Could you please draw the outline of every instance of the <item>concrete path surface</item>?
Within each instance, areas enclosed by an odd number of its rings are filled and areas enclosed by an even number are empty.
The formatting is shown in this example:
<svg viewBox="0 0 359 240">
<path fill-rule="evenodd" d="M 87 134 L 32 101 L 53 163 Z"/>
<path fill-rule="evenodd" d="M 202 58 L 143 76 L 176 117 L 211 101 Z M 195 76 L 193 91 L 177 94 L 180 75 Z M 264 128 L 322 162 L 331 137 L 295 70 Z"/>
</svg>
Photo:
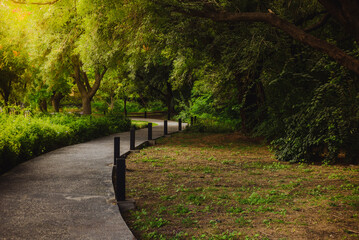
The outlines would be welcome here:
<svg viewBox="0 0 359 240">
<path fill-rule="evenodd" d="M 20 165 L 0 177 L 0 239 L 115 239 L 122 240 L 135 239 L 124 221 L 115 202 L 111 176 L 114 151 L 113 140 L 118 135 L 121 139 L 121 155 L 129 150 L 129 132 L 125 132 L 83 143 L 62 148 L 42 155 Z M 160 124 L 153 128 L 153 139 L 163 136 L 163 121 L 150 119 L 145 120 Z M 147 129 L 136 130 L 136 147 L 147 140 Z M 178 131 L 178 123 L 169 121 L 169 133 Z"/>
</svg>

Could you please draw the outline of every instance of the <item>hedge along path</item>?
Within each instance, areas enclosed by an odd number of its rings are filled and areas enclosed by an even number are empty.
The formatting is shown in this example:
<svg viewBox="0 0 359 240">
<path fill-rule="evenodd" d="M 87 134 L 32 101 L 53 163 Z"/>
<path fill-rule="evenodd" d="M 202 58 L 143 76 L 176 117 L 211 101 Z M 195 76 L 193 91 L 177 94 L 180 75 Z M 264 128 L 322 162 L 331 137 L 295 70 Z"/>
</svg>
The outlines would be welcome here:
<svg viewBox="0 0 359 240">
<path fill-rule="evenodd" d="M 17 166 L 9 172 L 0 177 L 0 239 L 117 239 L 124 240 L 135 238 L 122 218 L 114 199 L 114 195 L 111 176 L 113 159 L 113 137 L 121 137 L 121 154 L 129 151 L 129 131 L 93 140 L 85 143 L 65 147 L 42 155 Z M 163 121 L 150 119 L 145 120 L 159 125 L 153 128 L 153 138 L 157 138 L 163 135 Z M 147 129 L 136 130 L 136 147 L 147 140 Z M 178 123 L 169 121 L 168 126 L 169 134 L 178 130 Z"/>
</svg>

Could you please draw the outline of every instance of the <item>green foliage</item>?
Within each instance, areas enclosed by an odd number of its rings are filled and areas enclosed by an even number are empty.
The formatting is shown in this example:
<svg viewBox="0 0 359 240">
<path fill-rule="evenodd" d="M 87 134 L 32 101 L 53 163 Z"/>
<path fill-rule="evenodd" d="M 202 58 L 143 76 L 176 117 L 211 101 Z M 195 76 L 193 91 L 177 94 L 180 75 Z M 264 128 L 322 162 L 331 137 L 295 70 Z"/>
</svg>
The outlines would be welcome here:
<svg viewBox="0 0 359 240">
<path fill-rule="evenodd" d="M 346 158 L 350 161 L 357 161 L 359 154 L 359 127 L 359 119 L 353 113 L 358 113 L 358 105 L 350 102 L 350 96 L 348 96 L 349 91 L 341 85 L 334 83 L 328 83 L 317 88 L 312 99 L 305 108 L 287 119 L 286 130 L 286 135 L 278 140 L 274 141 L 274 145 L 277 146 L 277 156 L 279 160 L 295 162 L 306 160 L 320 160 L 326 163 L 334 163 L 338 161 L 338 154 L 342 152 L 347 154 Z"/>
<path fill-rule="evenodd" d="M 220 29 L 213 25 L 212 31 L 216 32 L 214 41 L 206 44 L 208 48 L 218 49 L 218 52 L 204 51 L 205 56 L 200 56 L 206 62 L 194 70 L 197 78 L 193 88 L 190 102 L 181 102 L 182 109 L 178 118 L 187 119 L 192 115 L 218 123 L 211 130 L 213 124 L 198 124 L 191 129 L 200 132 L 213 131 L 217 125 L 219 129 L 228 124 L 233 129 L 241 129 L 245 133 L 257 136 L 264 136 L 268 141 L 273 143 L 278 159 L 293 162 L 304 161 L 319 161 L 325 163 L 346 162 L 355 162 L 359 160 L 358 149 L 359 136 L 358 127 L 358 89 L 357 77 L 340 67 L 323 55 L 291 40 L 283 36 L 276 36 L 265 27 L 259 24 L 255 24 L 251 26 L 239 24 L 223 24 Z M 273 3 L 271 9 L 283 17 L 295 21 L 302 21 L 303 12 L 317 12 L 320 8 L 317 2 L 299 6 L 295 3 L 284 4 L 284 0 Z M 338 36 L 333 35 L 334 29 L 331 22 L 320 34 L 324 37 L 329 37 L 335 42 Z M 351 54 L 357 56 L 358 48 L 352 40 L 345 42 L 345 47 L 351 50 Z"/>
<path fill-rule="evenodd" d="M 192 95 L 190 103 L 189 102 L 190 106 L 186 106 L 182 101 L 182 105 L 179 106 L 183 108 L 183 110 L 179 113 L 178 118 L 185 119 L 189 119 L 193 116 L 197 116 L 204 119 L 209 118 L 213 116 L 215 112 L 213 106 L 213 97 L 211 93 L 210 92 L 204 93 L 196 93 L 196 88 L 192 90 Z"/>
<path fill-rule="evenodd" d="M 230 120 L 208 119 L 197 119 L 197 122 L 193 125 L 186 128 L 186 131 L 197 132 L 203 133 L 207 132 L 208 133 L 226 133 L 235 131 L 235 126 L 234 122 Z"/>
<path fill-rule="evenodd" d="M 229 104 L 225 106 L 219 105 L 217 103 L 217 99 L 211 91 L 210 87 L 209 87 L 204 83 L 200 81 L 196 82 L 192 91 L 192 95 L 188 106 L 183 102 L 181 102 L 179 107 L 183 110 L 178 114 L 177 119 L 182 119 L 190 123 L 190 118 L 196 116 L 199 120 L 196 125 L 189 128 L 193 131 L 200 132 L 228 132 L 233 131 L 239 128 L 240 119 L 236 118 L 238 114 L 236 111 L 236 104 Z"/>
<path fill-rule="evenodd" d="M 0 171 L 1 173 L 16 165 L 33 157 L 60 147 L 90 140 L 94 138 L 107 135 L 111 133 L 128 130 L 131 122 L 120 114 L 112 113 L 105 117 L 78 116 L 66 114 L 59 114 L 51 115 L 41 114 L 25 117 L 21 115 L 14 115 L 0 114 Z"/>
<path fill-rule="evenodd" d="M 18 101 L 23 101 L 24 97 L 23 94 L 27 91 L 25 86 L 28 81 L 26 69 L 28 62 L 28 54 L 25 48 L 25 43 L 22 39 L 22 32 L 17 29 L 12 29 L 10 24 L 13 22 L 18 22 L 18 17 L 27 13 L 22 11 L 10 12 L 8 8 L 4 6 L 1 6 L 0 13 L 0 76 L 0 97 L 4 102 L 4 104 L 12 104 Z M 20 23 L 18 27 L 23 27 Z M 12 90 L 16 89 L 16 91 Z"/>
<path fill-rule="evenodd" d="M 126 129 L 129 129 L 131 123 L 128 118 L 125 117 L 122 112 L 115 109 L 110 111 L 109 112 L 106 116 L 107 120 L 108 119 L 110 127 L 110 131 L 113 132 L 117 132 L 122 131 Z"/>
<path fill-rule="evenodd" d="M 344 156 L 349 161 L 354 161 L 358 156 L 358 77 L 339 67 L 323 54 L 292 40 L 285 34 L 260 22 L 249 24 L 245 22 L 218 22 L 179 13 L 189 10 L 227 12 L 268 12 L 268 9 L 284 20 L 304 29 L 321 21 L 323 17 L 323 6 L 317 1 L 304 0 L 298 1 L 275 0 L 271 1 L 231 1 L 227 0 L 211 1 L 190 1 L 168 0 L 159 1 L 139 0 L 133 1 L 63 0 L 49 5 L 40 5 L 15 4 L 10 1 L 2 1 L 0 11 L 0 93 L 2 97 L 0 104 L 37 105 L 58 93 L 76 95 L 74 90 L 75 62 L 80 66 L 80 76 L 76 83 L 87 82 L 82 87 L 88 90 L 94 85 L 95 73 L 102 69 L 108 69 L 101 83 L 101 87 L 94 99 L 93 107 L 101 114 L 109 109 L 124 112 L 124 100 L 127 101 L 127 112 L 138 112 L 168 109 L 170 113 L 180 113 L 177 117 L 188 121 L 192 115 L 204 119 L 190 129 L 200 132 L 221 132 L 241 129 L 245 133 L 264 137 L 273 143 L 279 159 L 287 161 L 318 160 L 328 163 L 339 161 L 338 156 Z M 355 58 L 359 58 L 359 48 L 355 41 L 332 17 L 324 25 L 310 33 L 343 49 Z M 98 89 L 94 88 L 86 93 L 95 94 Z M 109 118 L 115 119 L 117 113 L 110 113 Z M 84 131 L 81 126 L 73 125 L 80 132 Z M 110 132 L 118 128 L 112 127 Z"/>
<path fill-rule="evenodd" d="M 142 106 L 139 102 L 135 101 L 127 101 L 126 106 L 127 111 L 128 113 L 133 112 L 143 112 L 148 111 L 146 112 L 157 111 L 163 111 L 166 109 L 165 108 L 162 102 L 158 101 L 154 101 L 149 103 L 146 107 Z M 122 100 L 117 100 L 114 105 L 114 109 L 118 110 L 116 111 L 124 112 L 124 101 Z"/>
<path fill-rule="evenodd" d="M 102 114 L 107 112 L 108 111 L 108 107 L 107 103 L 98 101 L 95 102 L 94 100 L 91 104 L 93 109 L 94 109 L 94 111 L 99 113 Z"/>
</svg>

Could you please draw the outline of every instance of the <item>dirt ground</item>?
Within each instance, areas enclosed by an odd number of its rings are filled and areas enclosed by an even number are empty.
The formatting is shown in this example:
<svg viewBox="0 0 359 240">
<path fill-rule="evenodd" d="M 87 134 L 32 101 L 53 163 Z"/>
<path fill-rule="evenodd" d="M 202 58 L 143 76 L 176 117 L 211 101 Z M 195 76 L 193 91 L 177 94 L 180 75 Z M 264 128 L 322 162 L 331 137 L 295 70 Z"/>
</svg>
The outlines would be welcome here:
<svg viewBox="0 0 359 240">
<path fill-rule="evenodd" d="M 128 196 L 136 201 L 137 209 L 124 214 L 126 221 L 138 239 L 359 239 L 359 166 L 330 166 L 306 164 L 292 164 L 277 161 L 267 146 L 258 140 L 245 137 L 238 133 L 226 134 L 207 134 L 181 133 L 161 140 L 155 146 L 144 149 L 140 153 L 130 155 L 127 160 Z"/>
</svg>

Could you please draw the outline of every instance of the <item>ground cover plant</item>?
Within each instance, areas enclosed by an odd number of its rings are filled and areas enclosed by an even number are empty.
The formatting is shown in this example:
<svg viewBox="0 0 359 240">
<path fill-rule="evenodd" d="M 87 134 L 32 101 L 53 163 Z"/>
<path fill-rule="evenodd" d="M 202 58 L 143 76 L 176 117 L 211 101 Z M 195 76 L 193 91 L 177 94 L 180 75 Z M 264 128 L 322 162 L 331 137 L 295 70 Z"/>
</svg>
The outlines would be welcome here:
<svg viewBox="0 0 359 240">
<path fill-rule="evenodd" d="M 136 201 L 137 209 L 126 213 L 124 217 L 138 239 L 359 239 L 359 167 L 352 165 L 326 165 L 280 162 L 276 160 L 266 145 L 237 133 L 197 133 L 185 132 L 160 140 L 156 145 L 143 150 L 138 154 L 132 154 L 127 158 L 128 197 Z"/>
<path fill-rule="evenodd" d="M 82 116 L 70 114 L 57 114 L 53 115 L 47 114 L 40 114 L 33 116 L 14 115 L 0 114 L 0 174 L 20 163 L 36 156 L 63 146 L 87 141 L 95 138 L 113 133 L 129 130 L 130 126 L 130 120 L 115 112 L 111 112 L 105 116 L 98 117 L 88 116 Z"/>
</svg>

